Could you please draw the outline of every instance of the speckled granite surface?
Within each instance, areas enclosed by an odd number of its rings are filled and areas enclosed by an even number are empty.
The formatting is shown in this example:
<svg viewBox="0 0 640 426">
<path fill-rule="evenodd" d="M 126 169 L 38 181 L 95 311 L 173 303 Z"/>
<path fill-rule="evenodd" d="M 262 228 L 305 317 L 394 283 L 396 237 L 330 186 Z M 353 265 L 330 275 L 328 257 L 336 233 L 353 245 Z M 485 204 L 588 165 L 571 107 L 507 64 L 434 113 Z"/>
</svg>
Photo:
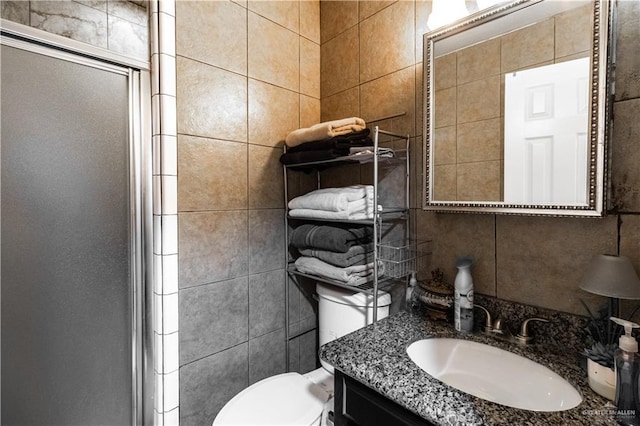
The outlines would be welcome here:
<svg viewBox="0 0 640 426">
<path fill-rule="evenodd" d="M 320 348 L 320 357 L 340 370 L 409 410 L 438 425 L 542 425 L 546 426 L 599 425 L 617 424 L 612 417 L 613 404 L 592 391 L 588 386 L 586 374 L 578 365 L 575 352 L 566 348 L 541 345 L 523 348 L 511 343 L 480 334 L 465 335 L 455 332 L 452 325 L 427 320 L 416 312 L 402 311 L 376 323 L 327 344 Z M 557 412 L 536 412 L 508 407 L 472 396 L 447 385 L 429 375 L 414 364 L 406 353 L 406 347 L 413 342 L 428 337 L 453 337 L 485 343 L 516 353 L 546 366 L 573 384 L 582 394 L 583 402 L 574 409 Z"/>
<path fill-rule="evenodd" d="M 560 342 L 566 347 L 573 351 L 581 353 L 585 346 L 586 335 L 585 330 L 589 319 L 585 316 L 580 316 L 499 299 L 483 295 L 478 294 L 474 296 L 474 304 L 482 306 L 489 310 L 493 319 L 502 318 L 506 327 L 514 334 L 519 331 L 519 327 L 526 318 L 541 317 L 547 319 L 549 323 L 531 322 L 529 327 L 537 342 L 554 346 Z M 485 313 L 478 309 L 474 309 L 474 318 L 476 327 L 479 331 L 486 321 Z"/>
</svg>

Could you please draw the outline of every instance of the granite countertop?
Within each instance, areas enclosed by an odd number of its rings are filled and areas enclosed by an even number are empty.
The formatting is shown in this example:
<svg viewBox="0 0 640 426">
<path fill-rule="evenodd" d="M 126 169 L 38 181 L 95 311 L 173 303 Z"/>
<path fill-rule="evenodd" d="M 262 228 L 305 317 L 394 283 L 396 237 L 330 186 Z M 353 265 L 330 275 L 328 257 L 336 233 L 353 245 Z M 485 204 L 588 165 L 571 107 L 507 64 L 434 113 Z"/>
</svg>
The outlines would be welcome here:
<svg viewBox="0 0 640 426">
<path fill-rule="evenodd" d="M 357 380 L 393 401 L 433 423 L 440 425 L 495 425 L 499 424 L 536 425 L 615 425 L 612 415 L 613 404 L 590 389 L 585 372 L 578 364 L 577 354 L 570 351 L 539 345 L 524 347 L 481 334 L 462 334 L 455 331 L 452 324 L 427 320 L 416 312 L 402 311 L 322 346 L 320 350 L 320 357 L 347 375 Z M 449 386 L 427 374 L 411 361 L 406 352 L 409 343 L 428 337 L 451 337 L 481 342 L 513 352 L 544 365 L 574 385 L 583 396 L 583 402 L 574 409 L 555 412 L 537 412 L 508 407 L 473 396 Z"/>
</svg>

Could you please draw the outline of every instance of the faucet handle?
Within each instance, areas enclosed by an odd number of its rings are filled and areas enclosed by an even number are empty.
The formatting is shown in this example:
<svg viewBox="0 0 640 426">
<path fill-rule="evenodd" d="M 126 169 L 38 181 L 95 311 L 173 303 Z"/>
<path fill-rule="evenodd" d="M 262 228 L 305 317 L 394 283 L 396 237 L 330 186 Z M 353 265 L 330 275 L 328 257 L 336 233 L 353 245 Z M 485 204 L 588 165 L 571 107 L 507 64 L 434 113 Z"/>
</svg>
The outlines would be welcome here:
<svg viewBox="0 0 640 426">
<path fill-rule="evenodd" d="M 506 329 L 508 332 L 508 327 L 507 329 L 505 325 L 503 319 L 500 315 L 493 323 L 493 331 L 500 334 L 504 334 Z"/>
<path fill-rule="evenodd" d="M 485 324 L 484 327 L 484 331 L 487 332 L 491 332 L 493 327 L 492 322 L 492 317 L 489 311 L 484 307 L 478 304 L 474 304 L 474 307 L 477 307 L 481 309 L 485 312 L 486 316 Z"/>
<path fill-rule="evenodd" d="M 549 320 L 542 318 L 535 317 L 531 317 L 523 321 L 521 327 L 519 334 L 516 337 L 517 341 L 523 344 L 528 344 L 532 342 L 533 336 L 530 335 L 528 327 L 529 322 L 532 321 L 549 322 Z"/>
</svg>

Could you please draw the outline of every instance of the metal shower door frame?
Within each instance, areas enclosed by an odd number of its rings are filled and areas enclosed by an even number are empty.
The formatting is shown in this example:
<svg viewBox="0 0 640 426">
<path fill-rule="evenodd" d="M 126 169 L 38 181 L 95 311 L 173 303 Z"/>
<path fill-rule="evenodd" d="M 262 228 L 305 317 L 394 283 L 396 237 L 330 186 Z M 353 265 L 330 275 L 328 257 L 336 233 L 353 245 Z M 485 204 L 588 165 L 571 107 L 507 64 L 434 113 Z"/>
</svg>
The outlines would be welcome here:
<svg viewBox="0 0 640 426">
<path fill-rule="evenodd" d="M 132 321 L 130 334 L 132 349 L 131 357 L 132 365 L 131 377 L 132 391 L 132 425 L 153 424 L 154 377 L 153 324 L 153 239 L 151 109 L 151 91 L 149 63 L 132 58 L 60 36 L 2 19 L 0 23 L 0 44 L 51 57 L 127 76 L 129 121 L 128 134 L 129 156 L 129 232 L 130 236 L 129 245 L 131 272 L 131 296 L 129 305 Z"/>
</svg>

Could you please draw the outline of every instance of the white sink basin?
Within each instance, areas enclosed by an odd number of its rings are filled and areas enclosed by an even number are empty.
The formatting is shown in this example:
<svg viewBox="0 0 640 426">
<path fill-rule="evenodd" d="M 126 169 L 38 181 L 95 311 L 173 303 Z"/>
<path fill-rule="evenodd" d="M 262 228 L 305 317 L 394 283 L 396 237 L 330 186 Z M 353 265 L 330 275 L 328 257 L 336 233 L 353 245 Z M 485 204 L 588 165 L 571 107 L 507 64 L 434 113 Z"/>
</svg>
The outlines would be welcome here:
<svg viewBox="0 0 640 426">
<path fill-rule="evenodd" d="M 414 342 L 408 346 L 407 352 L 412 361 L 429 374 L 448 385 L 480 398 L 511 407 L 536 411 L 561 411 L 573 408 L 582 402 L 582 396 L 573 386 L 553 371 L 533 361 L 510 352 L 488 345 L 465 340 L 445 338 L 431 338 Z"/>
</svg>

